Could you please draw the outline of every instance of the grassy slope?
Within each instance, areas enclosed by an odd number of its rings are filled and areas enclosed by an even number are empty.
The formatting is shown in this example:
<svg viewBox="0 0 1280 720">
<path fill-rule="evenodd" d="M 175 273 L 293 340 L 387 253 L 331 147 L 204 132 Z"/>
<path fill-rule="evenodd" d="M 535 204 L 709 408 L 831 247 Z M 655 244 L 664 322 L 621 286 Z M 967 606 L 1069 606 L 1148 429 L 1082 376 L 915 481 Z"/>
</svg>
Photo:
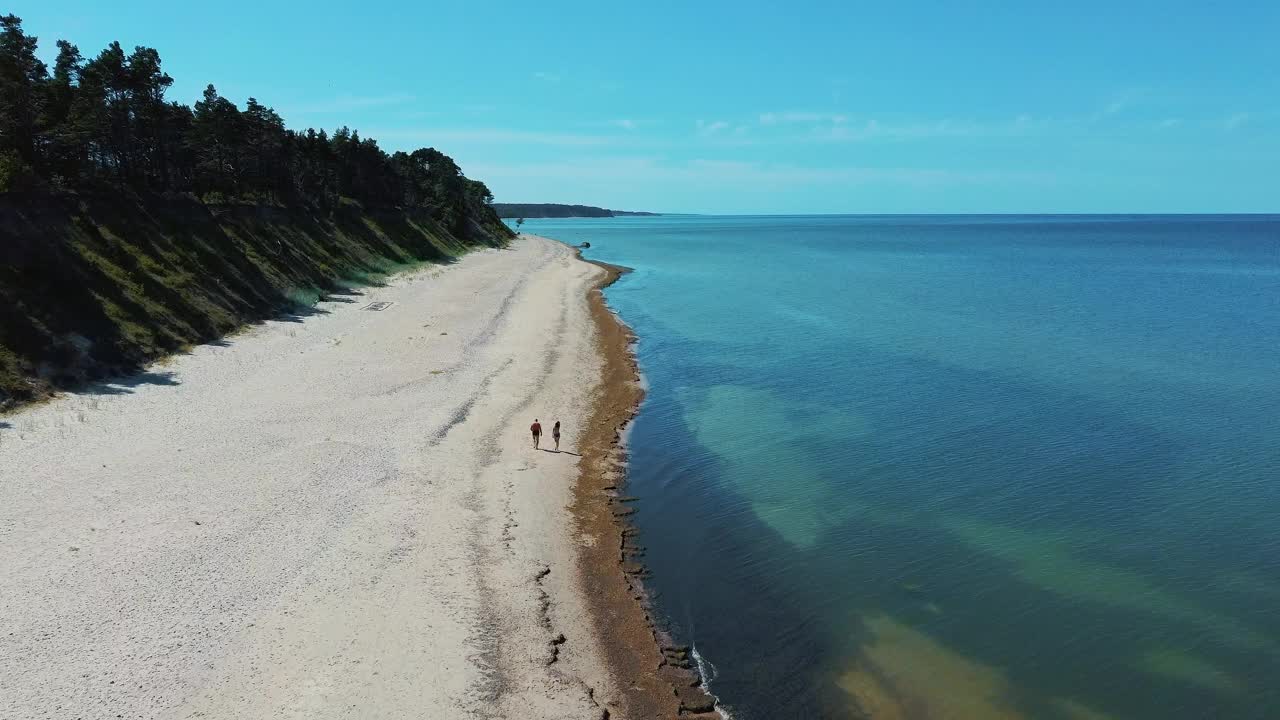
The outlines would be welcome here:
<svg viewBox="0 0 1280 720">
<path fill-rule="evenodd" d="M 185 198 L 157 198 L 0 195 L 0 406 L 38 397 L 48 391 L 127 371 L 192 344 L 214 340 L 246 323 L 307 307 L 326 291 L 370 282 L 387 273 L 415 263 L 448 261 L 475 245 L 496 245 L 506 241 L 505 228 L 495 221 L 473 224 L 467 240 L 456 238 L 421 212 L 373 212 L 349 205 L 328 217 L 302 210 L 255 206 L 210 207 Z"/>
</svg>

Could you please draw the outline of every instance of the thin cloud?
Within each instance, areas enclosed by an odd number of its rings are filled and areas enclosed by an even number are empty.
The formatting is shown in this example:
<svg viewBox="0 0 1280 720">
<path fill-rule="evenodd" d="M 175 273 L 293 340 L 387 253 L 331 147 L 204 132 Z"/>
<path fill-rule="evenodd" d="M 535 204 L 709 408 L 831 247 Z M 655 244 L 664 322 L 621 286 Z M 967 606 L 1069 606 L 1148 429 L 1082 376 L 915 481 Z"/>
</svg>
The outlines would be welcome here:
<svg viewBox="0 0 1280 720">
<path fill-rule="evenodd" d="M 455 142 L 493 145 L 522 144 L 561 146 L 596 146 L 610 144 L 614 140 L 608 136 L 532 131 L 497 128 L 418 128 L 420 129 L 370 131 L 370 135 L 380 139 L 427 143 Z"/>
<path fill-rule="evenodd" d="M 634 120 L 628 119 L 613 120 L 611 124 L 625 130 L 634 130 L 638 124 Z"/>
<path fill-rule="evenodd" d="M 930 122 L 904 123 L 882 123 L 874 118 L 861 123 L 844 124 L 815 128 L 810 136 L 812 140 L 826 142 L 861 142 L 875 140 L 905 140 L 953 137 L 970 137 L 982 135 L 1011 134 L 1029 128 L 1029 119 L 999 126 L 986 126 L 970 122 L 947 119 Z"/>
<path fill-rule="evenodd" d="M 561 77 L 559 74 L 545 71 L 538 71 L 533 73 L 533 77 L 538 80 L 549 83 L 555 84 L 561 82 Z"/>
<path fill-rule="evenodd" d="M 854 119 L 845 114 L 825 112 L 771 112 L 758 115 L 756 125 L 767 132 L 752 139 L 752 144 L 791 144 L 821 142 L 828 143 L 850 143 L 880 141 L 924 140 L 940 138 L 1019 136 L 1042 130 L 1051 125 L 1051 121 L 1021 114 L 1010 120 L 999 122 L 980 122 L 951 118 L 915 121 L 887 121 L 875 118 Z"/>
<path fill-rule="evenodd" d="M 725 130 L 730 127 L 730 123 L 722 120 L 710 121 L 699 119 L 696 124 L 699 134 L 707 136 L 712 136 Z"/>
<path fill-rule="evenodd" d="M 390 106 L 406 104 L 415 100 L 413 95 L 401 93 L 387 95 L 371 96 L 356 96 L 344 95 L 329 100 L 291 108 L 283 112 L 318 114 L 343 112 L 365 108 Z"/>
<path fill-rule="evenodd" d="M 769 126 L 792 124 L 809 124 L 820 123 L 843 124 L 848 120 L 846 115 L 836 113 L 804 112 L 791 111 L 787 112 L 770 112 L 760 114 L 758 120 L 760 125 Z"/>
<path fill-rule="evenodd" d="M 1252 117 L 1251 113 L 1245 112 L 1241 112 L 1230 116 L 1224 122 L 1225 129 L 1229 131 L 1233 131 L 1248 123 Z"/>
<path fill-rule="evenodd" d="M 653 158 L 623 157 L 619 158 L 602 158 L 516 165 L 474 163 L 469 167 L 477 176 L 496 179 L 584 179 L 602 183 L 617 182 L 707 183 L 754 188 L 767 188 L 781 185 L 884 184 L 916 186 L 991 184 L 1018 182 L 1052 182 L 1053 178 L 1044 174 L 991 171 L 959 171 L 936 168 L 870 167 L 853 166 L 820 168 L 736 161 L 694 160 L 683 163 L 665 163 Z"/>
<path fill-rule="evenodd" d="M 1135 108 L 1135 97 L 1143 96 L 1137 90 L 1114 99 L 1091 113 L 1057 117 L 1035 116 L 1023 112 L 1008 120 L 990 120 L 978 121 L 954 118 L 911 120 L 886 120 L 882 118 L 856 118 L 833 112 L 767 112 L 756 115 L 756 125 L 766 132 L 753 138 L 751 144 L 783 145 L 808 142 L 849 143 L 922 140 L 975 137 L 1015 137 L 1058 132 L 1082 132 L 1092 125 L 1113 118 L 1118 118 Z M 1221 125 L 1228 130 L 1235 130 L 1247 124 L 1257 123 L 1259 115 L 1243 112 L 1225 118 Z M 1167 129 L 1186 125 L 1182 117 L 1172 117 L 1161 120 L 1150 120 L 1146 126 Z"/>
<path fill-rule="evenodd" d="M 1131 108 L 1136 101 L 1147 95 L 1146 91 L 1138 89 L 1131 89 L 1113 96 L 1112 100 L 1089 116 L 1089 122 L 1097 122 L 1120 114 Z"/>
</svg>

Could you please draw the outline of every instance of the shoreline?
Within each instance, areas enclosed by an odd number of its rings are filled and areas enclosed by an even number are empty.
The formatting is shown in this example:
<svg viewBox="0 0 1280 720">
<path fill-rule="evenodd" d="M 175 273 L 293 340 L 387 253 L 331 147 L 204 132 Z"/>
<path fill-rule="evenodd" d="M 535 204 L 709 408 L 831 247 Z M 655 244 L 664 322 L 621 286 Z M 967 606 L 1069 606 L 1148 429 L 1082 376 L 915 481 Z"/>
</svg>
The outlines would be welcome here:
<svg viewBox="0 0 1280 720">
<path fill-rule="evenodd" d="M 599 645 L 620 694 L 618 703 L 606 703 L 628 718 L 721 718 L 714 699 L 704 688 L 690 647 L 676 644 L 655 620 L 644 578 L 650 574 L 643 562 L 645 548 L 635 541 L 636 529 L 629 520 L 636 499 L 623 494 L 627 481 L 625 432 L 639 411 L 645 395 L 634 350 L 635 334 L 609 307 L 602 292 L 631 269 L 585 258 L 576 247 L 577 259 L 604 269 L 604 275 L 588 291 L 588 301 L 596 332 L 595 343 L 602 362 L 599 391 L 593 397 L 581 449 L 583 456 L 570 510 L 580 536 L 578 574 Z"/>
</svg>

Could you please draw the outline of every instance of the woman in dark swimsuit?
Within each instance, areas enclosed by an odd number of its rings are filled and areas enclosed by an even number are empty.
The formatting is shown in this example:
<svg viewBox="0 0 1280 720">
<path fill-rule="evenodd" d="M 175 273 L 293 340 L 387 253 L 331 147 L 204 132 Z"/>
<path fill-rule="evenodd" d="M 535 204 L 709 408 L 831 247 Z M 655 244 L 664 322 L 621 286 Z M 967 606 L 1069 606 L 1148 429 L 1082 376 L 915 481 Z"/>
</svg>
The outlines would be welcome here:
<svg viewBox="0 0 1280 720">
<path fill-rule="evenodd" d="M 555 451 L 559 453 L 560 436 L 561 438 L 560 422 L 556 421 L 554 424 L 552 434 L 555 446 Z"/>
</svg>

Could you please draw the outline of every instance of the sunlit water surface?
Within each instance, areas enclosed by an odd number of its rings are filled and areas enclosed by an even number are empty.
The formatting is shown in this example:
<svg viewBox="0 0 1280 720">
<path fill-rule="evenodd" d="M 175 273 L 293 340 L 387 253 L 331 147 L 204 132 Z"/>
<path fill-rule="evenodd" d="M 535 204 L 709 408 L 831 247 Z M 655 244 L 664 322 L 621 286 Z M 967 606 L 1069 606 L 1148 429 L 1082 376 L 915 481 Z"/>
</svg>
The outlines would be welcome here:
<svg viewBox="0 0 1280 720">
<path fill-rule="evenodd" d="M 685 217 L 529 221 L 524 229 L 570 242 L 592 242 L 588 256 L 636 269 L 606 293 L 609 301 L 639 335 L 639 359 L 651 390 L 633 431 L 630 493 L 640 497 L 638 519 L 662 612 L 717 670 L 712 689 L 738 718 L 1159 719 L 1280 718 L 1280 217 L 1078 217 L 994 216 L 990 217 Z"/>
</svg>

